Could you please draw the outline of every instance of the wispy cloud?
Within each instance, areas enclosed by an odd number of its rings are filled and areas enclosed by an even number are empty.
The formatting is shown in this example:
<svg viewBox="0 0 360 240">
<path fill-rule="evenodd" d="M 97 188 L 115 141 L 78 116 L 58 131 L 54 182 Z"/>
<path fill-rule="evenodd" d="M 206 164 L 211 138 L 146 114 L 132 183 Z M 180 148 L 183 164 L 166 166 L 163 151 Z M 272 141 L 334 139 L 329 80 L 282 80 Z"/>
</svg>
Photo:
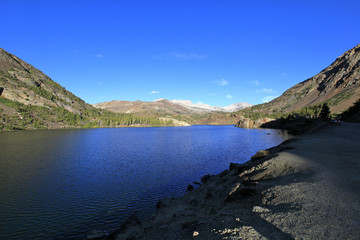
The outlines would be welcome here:
<svg viewBox="0 0 360 240">
<path fill-rule="evenodd" d="M 255 86 L 259 86 L 260 85 L 259 81 L 255 80 L 254 81 L 250 81 L 249 84 Z"/>
<path fill-rule="evenodd" d="M 257 89 L 256 92 L 265 93 L 272 93 L 276 92 L 272 89 L 268 88 L 264 88 L 260 89 Z"/>
<path fill-rule="evenodd" d="M 265 103 L 269 102 L 279 96 L 267 96 L 263 98 L 262 97 L 262 102 Z"/>
<path fill-rule="evenodd" d="M 227 99 L 232 99 L 234 97 L 232 95 L 228 94 L 226 96 Z"/>
<path fill-rule="evenodd" d="M 155 94 L 159 94 L 161 92 L 154 90 L 149 93 L 151 95 Z"/>
<path fill-rule="evenodd" d="M 203 60 L 207 58 L 209 56 L 205 54 L 191 53 L 187 53 L 173 52 L 169 52 L 169 53 L 161 55 L 157 55 L 153 57 L 159 60 L 197 60 Z"/>
<path fill-rule="evenodd" d="M 98 58 L 102 58 L 104 56 L 100 53 L 93 55 L 94 57 Z"/>
<path fill-rule="evenodd" d="M 219 86 L 225 86 L 229 84 L 229 82 L 227 80 L 223 79 L 219 80 L 217 80 L 213 82 Z"/>
</svg>

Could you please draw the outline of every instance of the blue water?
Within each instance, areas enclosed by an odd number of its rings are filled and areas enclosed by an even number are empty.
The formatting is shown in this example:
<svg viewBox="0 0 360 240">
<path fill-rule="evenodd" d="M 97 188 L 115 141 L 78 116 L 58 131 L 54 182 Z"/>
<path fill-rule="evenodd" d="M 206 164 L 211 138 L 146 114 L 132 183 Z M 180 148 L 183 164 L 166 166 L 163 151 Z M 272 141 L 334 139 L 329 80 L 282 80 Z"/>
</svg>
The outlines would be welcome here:
<svg viewBox="0 0 360 240">
<path fill-rule="evenodd" d="M 188 184 L 198 181 L 205 174 L 216 174 L 227 168 L 231 162 L 246 162 L 256 151 L 278 145 L 287 137 L 276 130 L 253 129 L 255 130 L 237 128 L 230 126 L 194 126 L 190 127 L 138 128 L 27 131 L 17 132 L 0 132 L 0 239 L 83 239 L 88 231 L 95 229 L 111 231 L 115 229 L 131 214 L 137 215 L 140 219 L 146 218 L 155 212 L 155 204 L 161 198 L 184 195 Z"/>
</svg>

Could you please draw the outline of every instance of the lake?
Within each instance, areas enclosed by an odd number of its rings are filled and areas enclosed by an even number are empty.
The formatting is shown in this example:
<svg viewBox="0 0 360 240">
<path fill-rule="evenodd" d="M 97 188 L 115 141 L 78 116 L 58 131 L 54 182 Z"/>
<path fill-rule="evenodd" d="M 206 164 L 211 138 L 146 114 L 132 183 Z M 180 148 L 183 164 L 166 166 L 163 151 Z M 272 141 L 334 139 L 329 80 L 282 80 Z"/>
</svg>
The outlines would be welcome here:
<svg viewBox="0 0 360 240">
<path fill-rule="evenodd" d="M 22 131 L 0 132 L 0 239 L 84 239 L 87 232 L 94 229 L 111 231 L 116 229 L 126 218 L 133 214 L 144 220 L 155 212 L 155 203 L 162 198 L 182 196 L 186 191 L 187 186 L 207 174 L 216 174 L 228 168 L 231 162 L 243 163 L 259 150 L 275 146 L 288 138 L 279 130 L 259 129 L 243 129 L 230 126 L 190 126 L 192 127 L 127 128 Z"/>
</svg>

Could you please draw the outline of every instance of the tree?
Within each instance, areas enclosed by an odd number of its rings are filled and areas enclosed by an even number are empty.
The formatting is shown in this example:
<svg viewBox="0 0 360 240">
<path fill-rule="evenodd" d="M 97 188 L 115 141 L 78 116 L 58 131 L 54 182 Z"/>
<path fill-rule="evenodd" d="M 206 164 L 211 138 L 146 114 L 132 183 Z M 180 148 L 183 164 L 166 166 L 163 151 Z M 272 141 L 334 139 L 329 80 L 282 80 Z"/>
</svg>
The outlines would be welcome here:
<svg viewBox="0 0 360 240">
<path fill-rule="evenodd" d="M 330 115 L 330 110 L 326 103 L 325 102 L 322 106 L 321 110 L 320 115 L 319 114 L 320 119 L 324 120 L 328 120 Z"/>
</svg>

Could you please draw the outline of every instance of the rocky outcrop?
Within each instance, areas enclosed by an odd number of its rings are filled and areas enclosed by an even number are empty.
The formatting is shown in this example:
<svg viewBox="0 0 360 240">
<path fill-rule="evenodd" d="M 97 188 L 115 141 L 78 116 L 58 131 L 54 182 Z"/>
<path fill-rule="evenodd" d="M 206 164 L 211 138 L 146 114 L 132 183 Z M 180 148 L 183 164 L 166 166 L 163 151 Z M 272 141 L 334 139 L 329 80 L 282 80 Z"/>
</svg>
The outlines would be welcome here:
<svg viewBox="0 0 360 240">
<path fill-rule="evenodd" d="M 236 124 L 235 126 L 237 127 L 244 128 L 259 128 L 264 124 L 272 121 L 275 119 L 267 118 L 268 117 L 257 119 L 258 120 L 253 120 L 248 118 L 242 117 L 240 117 L 240 119 Z"/>
<path fill-rule="evenodd" d="M 172 122 L 172 125 L 175 126 L 190 126 L 190 124 L 184 121 L 176 120 L 178 119 L 170 118 L 161 117 L 158 119 L 165 121 Z"/>
</svg>

